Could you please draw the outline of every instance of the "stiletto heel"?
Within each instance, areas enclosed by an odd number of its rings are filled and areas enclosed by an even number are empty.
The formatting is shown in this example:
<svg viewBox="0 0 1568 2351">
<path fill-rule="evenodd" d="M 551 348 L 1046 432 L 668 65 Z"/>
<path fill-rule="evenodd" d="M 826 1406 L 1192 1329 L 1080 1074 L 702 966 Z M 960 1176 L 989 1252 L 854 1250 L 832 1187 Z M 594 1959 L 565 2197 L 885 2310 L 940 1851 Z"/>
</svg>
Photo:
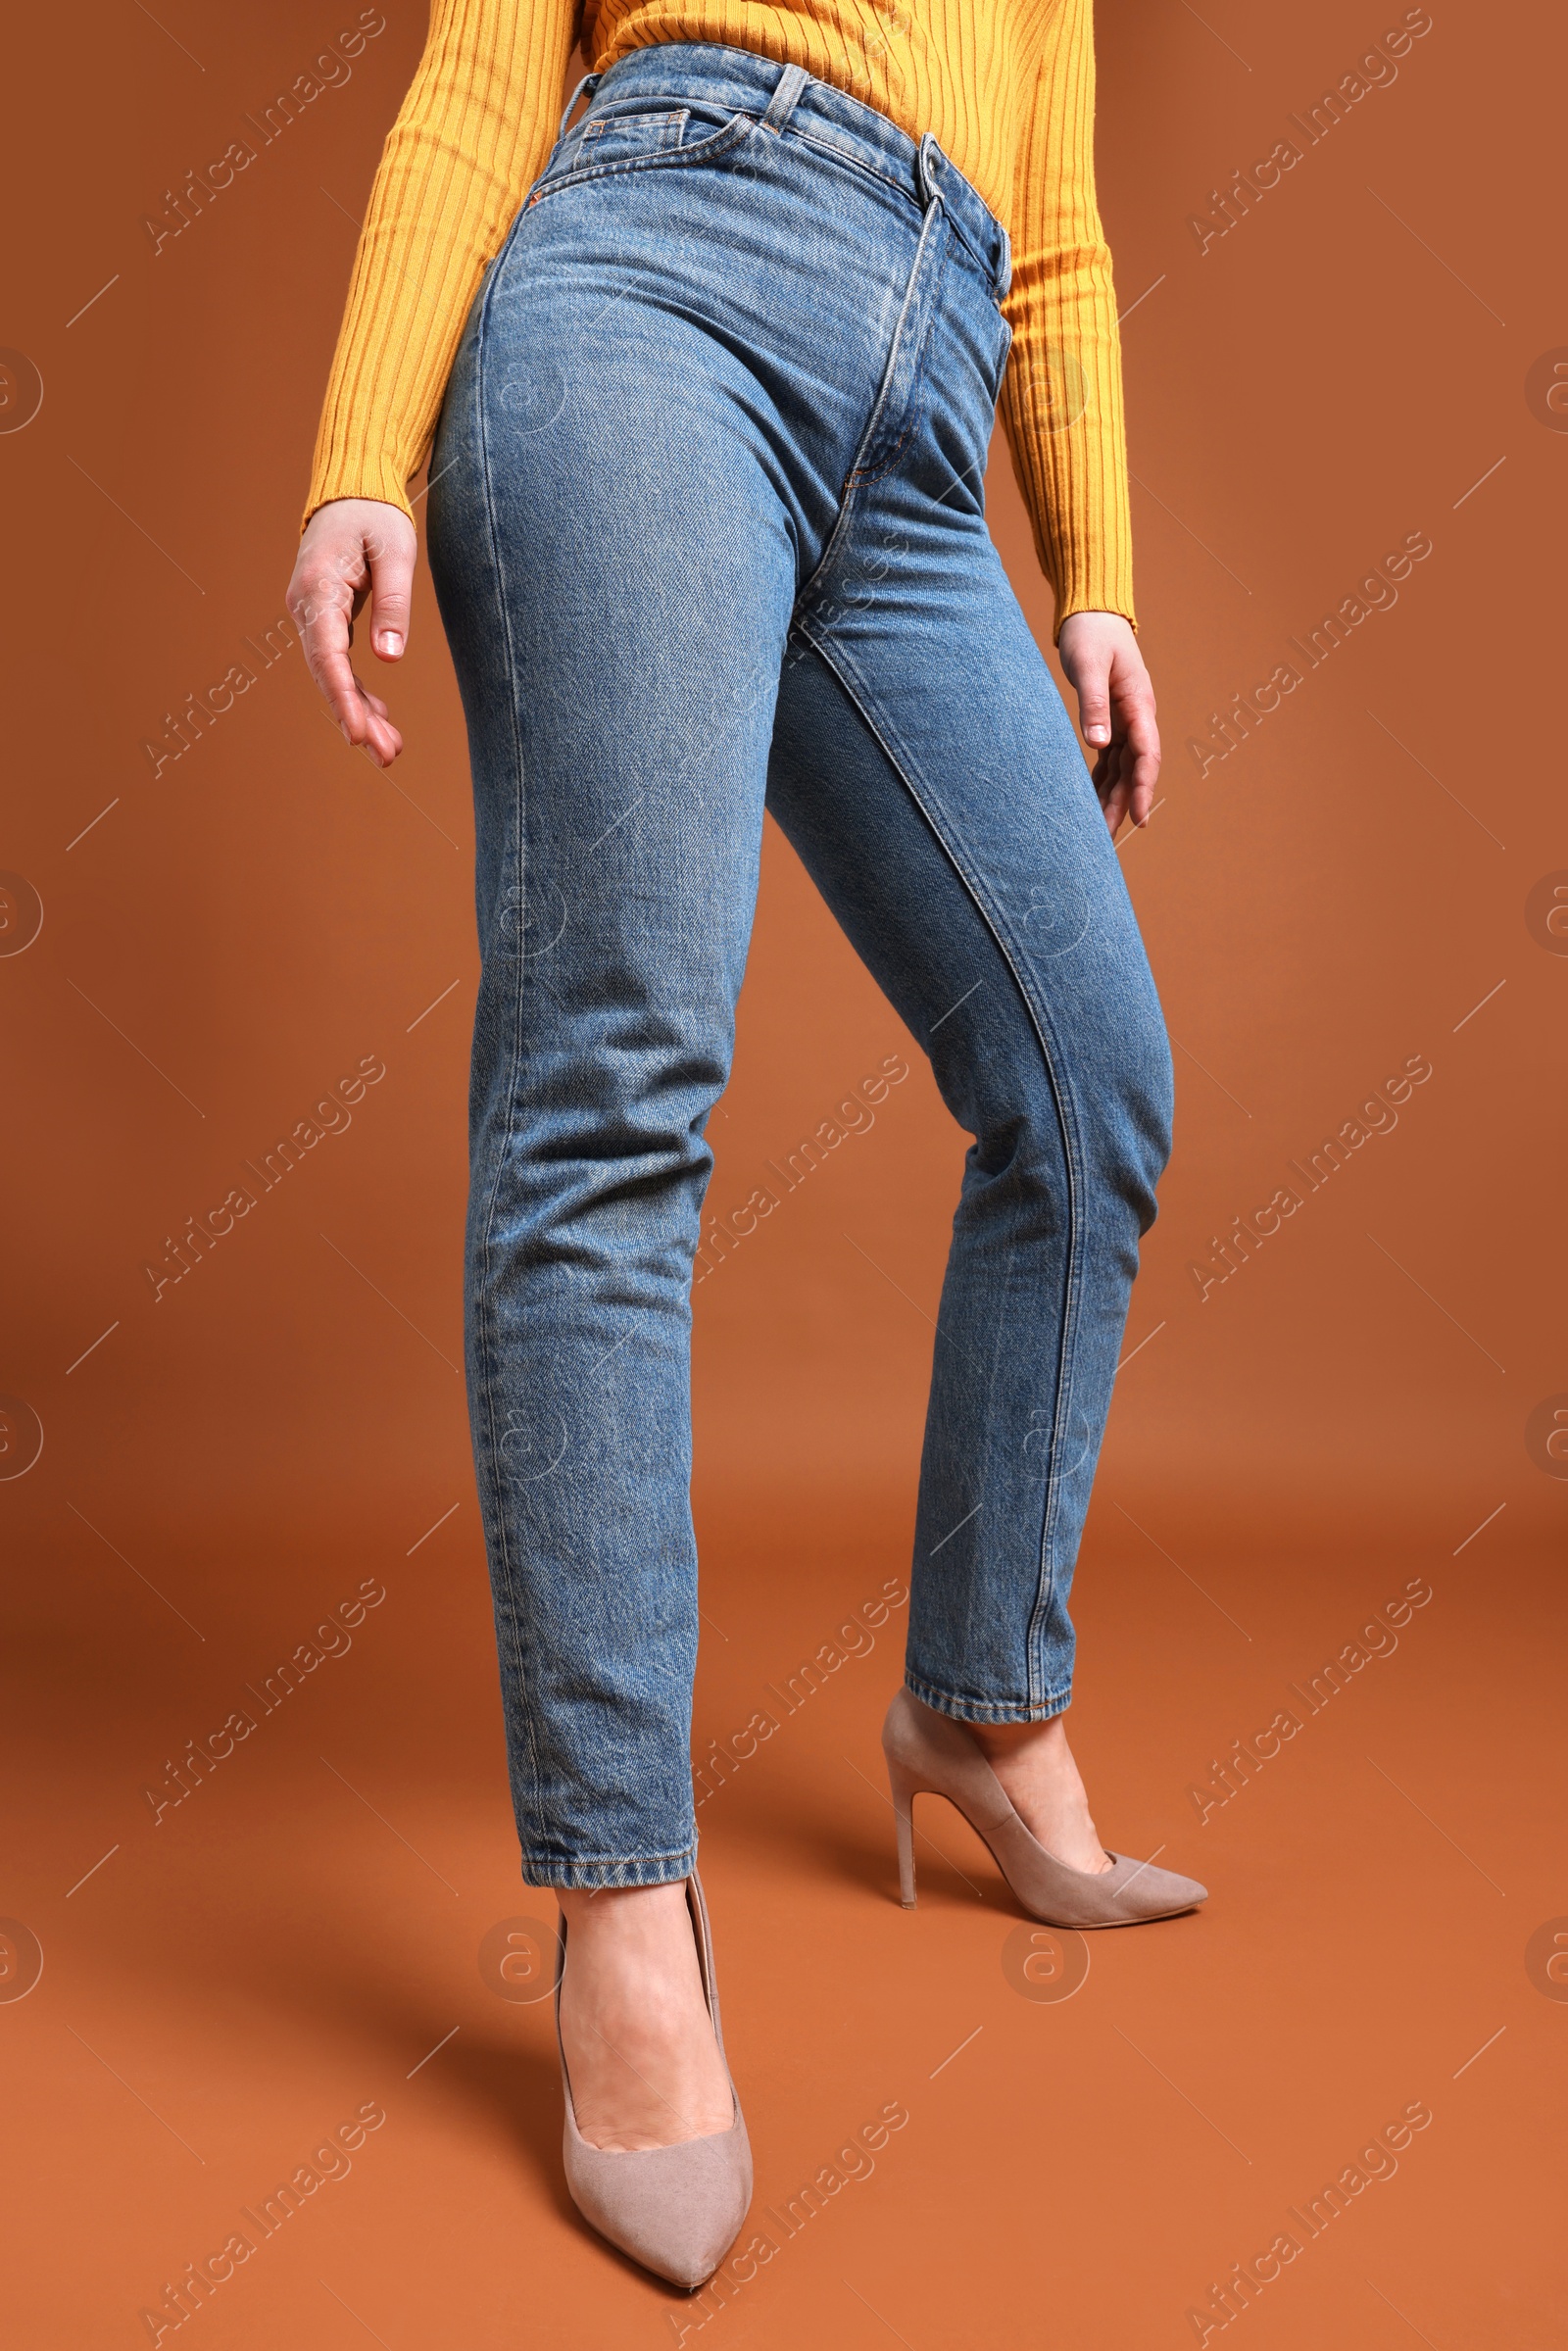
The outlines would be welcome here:
<svg viewBox="0 0 1568 2351">
<path fill-rule="evenodd" d="M 987 1844 L 1013 1893 L 1031 1915 L 1050 1925 L 1078 1930 L 1128 1925 L 1191 1910 L 1207 1898 L 1207 1888 L 1196 1881 L 1118 1854 L 1107 1855 L 1114 1867 L 1101 1874 L 1075 1870 L 1053 1856 L 1028 1830 L 966 1726 L 923 1705 L 902 1688 L 891 1702 L 882 1735 L 897 1826 L 902 1903 L 908 1908 L 915 1904 L 911 1800 L 915 1792 L 935 1792 L 954 1804 Z"/>
<path fill-rule="evenodd" d="M 579 2210 L 599 2232 L 649 2270 L 678 2285 L 694 2290 L 712 2275 L 738 2233 L 753 2195 L 753 2167 L 745 2124 L 731 2079 L 732 2120 L 728 2130 L 647 2150 L 612 2152 L 592 2146 L 579 2135 L 560 2025 L 561 1986 L 565 1965 L 566 1930 L 564 1917 L 559 1930 L 555 2013 L 564 2104 L 564 2162 L 568 2189 Z M 696 1941 L 705 1997 L 721 2059 L 724 2053 L 710 1929 L 700 1883 L 695 1873 L 686 1882 L 688 1907 Z"/>
<path fill-rule="evenodd" d="M 889 1774 L 896 1824 L 901 1898 L 903 1907 L 909 1910 L 917 1905 L 912 1825 L 912 1800 L 916 1790 L 912 1780 L 889 1757 Z"/>
</svg>

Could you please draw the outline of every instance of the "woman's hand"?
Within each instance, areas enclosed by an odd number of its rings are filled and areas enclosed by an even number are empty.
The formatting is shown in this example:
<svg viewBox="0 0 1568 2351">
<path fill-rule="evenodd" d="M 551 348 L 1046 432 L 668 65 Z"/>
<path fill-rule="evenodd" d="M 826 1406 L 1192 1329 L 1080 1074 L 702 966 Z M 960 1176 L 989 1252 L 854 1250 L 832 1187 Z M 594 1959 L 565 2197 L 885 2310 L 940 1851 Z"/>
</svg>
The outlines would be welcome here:
<svg viewBox="0 0 1568 2351">
<path fill-rule="evenodd" d="M 1087 744 L 1098 753 L 1092 778 L 1113 839 L 1126 816 L 1141 827 L 1151 814 L 1161 759 L 1152 687 L 1130 622 L 1118 613 L 1082 612 L 1070 614 L 1060 629 L 1058 651 L 1061 664 L 1079 699 L 1081 731 Z"/>
<path fill-rule="evenodd" d="M 388 767 L 404 748 L 401 734 L 389 719 L 386 703 L 361 686 L 350 661 L 354 620 L 368 595 L 371 602 L 370 645 L 380 661 L 401 660 L 407 641 L 416 545 L 416 527 L 401 509 L 377 500 L 344 499 L 326 503 L 312 515 L 303 537 L 285 601 L 299 629 L 308 666 L 350 745 L 365 748 L 377 765 Z"/>
</svg>

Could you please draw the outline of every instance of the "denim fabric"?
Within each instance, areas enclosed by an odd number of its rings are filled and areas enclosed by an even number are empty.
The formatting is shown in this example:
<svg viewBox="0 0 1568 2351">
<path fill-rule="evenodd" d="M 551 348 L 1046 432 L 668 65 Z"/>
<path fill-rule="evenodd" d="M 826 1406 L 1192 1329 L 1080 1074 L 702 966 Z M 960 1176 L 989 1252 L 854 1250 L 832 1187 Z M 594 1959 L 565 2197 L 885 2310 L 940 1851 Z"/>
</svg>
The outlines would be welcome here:
<svg viewBox="0 0 1568 2351">
<path fill-rule="evenodd" d="M 912 1574 L 906 1679 L 927 1703 L 966 1721 L 1038 1720 L 1068 1702 L 1074 1641 L 1066 1604 L 1143 1233 L 1169 1147 L 1170 1061 L 1156 999 L 1117 860 L 1068 719 L 987 534 L 981 486 L 1006 346 L 1006 234 L 937 148 L 804 73 L 726 46 L 669 43 L 617 62 L 555 150 L 477 295 L 449 386 L 431 468 L 430 555 L 467 716 L 477 813 L 477 906 L 482 963 L 472 1069 L 466 1350 L 477 1468 L 491 1565 L 514 1805 L 530 1880 L 579 1887 L 678 1880 L 694 1862 L 689 1703 L 698 1629 L 689 1407 L 690 1283 L 710 1158 L 704 1128 L 727 1077 L 768 806 L 932 1067 L 969 1149 L 941 1302 Z"/>
</svg>

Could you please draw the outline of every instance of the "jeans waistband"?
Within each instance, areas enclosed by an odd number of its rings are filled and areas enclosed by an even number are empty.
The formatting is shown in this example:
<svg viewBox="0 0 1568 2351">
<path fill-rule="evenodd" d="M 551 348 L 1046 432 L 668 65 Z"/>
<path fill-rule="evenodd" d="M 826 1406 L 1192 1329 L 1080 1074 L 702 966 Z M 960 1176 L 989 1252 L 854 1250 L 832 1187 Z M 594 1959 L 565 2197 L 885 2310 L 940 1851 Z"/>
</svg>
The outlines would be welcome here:
<svg viewBox="0 0 1568 2351">
<path fill-rule="evenodd" d="M 562 129 L 581 91 L 589 92 L 591 113 L 601 104 L 645 95 L 698 98 L 735 113 L 751 113 L 776 132 L 791 131 L 894 184 L 923 211 L 940 198 L 950 224 L 989 279 L 998 301 L 1007 293 L 1011 272 L 1009 234 L 928 130 L 917 142 L 877 110 L 794 66 L 727 45 L 671 39 L 627 53 L 603 73 L 585 75 L 567 104 Z"/>
</svg>

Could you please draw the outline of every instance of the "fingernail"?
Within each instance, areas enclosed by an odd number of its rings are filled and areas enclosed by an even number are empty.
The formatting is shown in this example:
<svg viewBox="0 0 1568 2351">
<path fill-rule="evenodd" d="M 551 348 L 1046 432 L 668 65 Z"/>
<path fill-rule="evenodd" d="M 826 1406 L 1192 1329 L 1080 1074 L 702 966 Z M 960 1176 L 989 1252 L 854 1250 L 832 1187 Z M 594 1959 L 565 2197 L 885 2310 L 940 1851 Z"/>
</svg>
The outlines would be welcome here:
<svg viewBox="0 0 1568 2351">
<path fill-rule="evenodd" d="M 400 658 L 403 650 L 404 640 L 402 634 L 395 631 L 382 630 L 378 636 L 377 643 L 379 652 L 387 658 Z"/>
<path fill-rule="evenodd" d="M 340 730 L 346 743 L 353 745 L 353 738 L 346 721 L 340 721 Z"/>
<path fill-rule="evenodd" d="M 1102 724 L 1092 724 L 1087 731 L 1088 740 L 1094 743 L 1101 744 L 1107 742 L 1109 738 L 1109 727 Z"/>
</svg>

